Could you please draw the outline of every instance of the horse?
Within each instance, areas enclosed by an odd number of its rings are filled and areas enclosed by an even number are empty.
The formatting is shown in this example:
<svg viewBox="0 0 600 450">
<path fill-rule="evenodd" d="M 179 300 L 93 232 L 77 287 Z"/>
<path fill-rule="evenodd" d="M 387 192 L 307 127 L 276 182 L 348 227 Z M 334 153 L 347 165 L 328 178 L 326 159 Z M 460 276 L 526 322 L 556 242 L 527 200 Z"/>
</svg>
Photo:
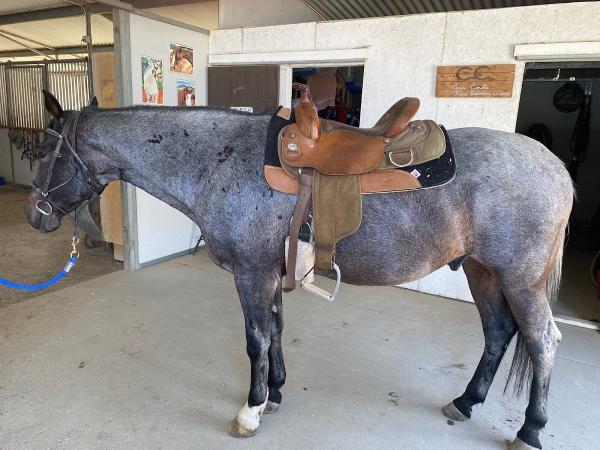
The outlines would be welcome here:
<svg viewBox="0 0 600 450">
<path fill-rule="evenodd" d="M 509 449 L 542 449 L 538 434 L 547 422 L 547 400 L 552 366 L 561 334 L 552 318 L 551 301 L 557 297 L 565 235 L 574 195 L 572 181 L 562 162 L 539 142 L 522 135 L 483 128 L 449 129 L 458 169 L 454 180 L 443 187 L 363 196 L 363 221 L 357 232 L 337 243 L 336 262 L 341 269 L 343 282 L 358 285 L 396 285 L 416 280 L 452 262 L 461 261 L 481 319 L 485 343 L 481 359 L 465 391 L 441 410 L 447 417 L 459 421 L 470 419 L 473 405 L 483 403 L 507 347 L 516 334 L 517 342 L 509 377 L 518 393 L 528 388 L 529 399 L 524 422 Z M 65 111 L 50 93 L 44 92 L 44 104 L 52 118 L 47 128 L 52 130 L 40 147 L 40 165 L 34 177 L 32 192 L 24 207 L 30 225 L 47 233 L 58 228 L 63 217 L 115 179 L 131 183 L 187 215 L 201 228 L 211 261 L 233 274 L 245 321 L 247 352 L 251 364 L 250 387 L 246 403 L 229 425 L 230 435 L 248 438 L 258 431 L 261 414 L 277 412 L 286 375 L 282 347 L 283 313 L 281 280 L 285 270 L 284 244 L 297 197 L 272 190 L 263 177 L 263 159 L 271 113 L 252 114 L 223 108 L 201 107 L 190 108 L 137 106 L 109 110 L 90 105 L 77 112 Z M 56 146 L 63 157 L 52 160 Z M 49 189 L 40 188 L 45 180 L 51 180 Z M 60 132 L 65 138 L 57 141 Z"/>
</svg>

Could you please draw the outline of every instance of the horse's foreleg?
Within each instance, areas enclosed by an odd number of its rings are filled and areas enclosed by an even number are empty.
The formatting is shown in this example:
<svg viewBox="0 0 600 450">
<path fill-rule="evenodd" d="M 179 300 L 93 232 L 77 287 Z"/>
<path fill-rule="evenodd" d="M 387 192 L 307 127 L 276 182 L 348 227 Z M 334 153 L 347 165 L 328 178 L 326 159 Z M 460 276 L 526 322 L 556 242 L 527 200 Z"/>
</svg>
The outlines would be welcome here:
<svg viewBox="0 0 600 450">
<path fill-rule="evenodd" d="M 471 417 L 472 406 L 484 402 L 506 349 L 517 330 L 517 326 L 501 289 L 498 277 L 484 266 L 469 258 L 463 265 L 469 283 L 470 289 L 480 314 L 485 340 L 485 346 L 482 356 L 475 372 L 464 393 L 442 409 L 443 413 L 449 418 L 458 421 L 464 421 Z"/>
<path fill-rule="evenodd" d="M 548 420 L 547 403 L 551 373 L 558 344 L 561 338 L 561 334 L 554 321 L 546 293 L 537 289 L 520 289 L 512 294 L 507 294 L 511 309 L 519 327 L 519 332 L 524 340 L 525 346 L 533 367 L 533 374 L 529 396 L 529 401 L 525 414 L 525 422 L 517 434 L 517 438 L 509 448 L 516 450 L 542 448 L 539 438 L 539 433 Z"/>
<path fill-rule="evenodd" d="M 280 390 L 285 382 L 286 375 L 283 355 L 281 341 L 282 332 L 284 323 L 283 322 L 282 297 L 281 282 L 279 282 L 277 288 L 272 308 L 271 333 L 271 341 L 268 353 L 269 362 L 268 385 L 268 401 L 264 413 L 272 413 L 276 412 L 281 402 L 282 396 Z"/>
<path fill-rule="evenodd" d="M 268 397 L 268 353 L 271 342 L 271 330 L 273 302 L 277 288 L 278 280 L 277 276 L 264 270 L 239 268 L 234 271 L 235 282 L 244 315 L 247 346 L 247 353 L 250 359 L 251 371 L 251 382 L 247 401 L 229 426 L 229 431 L 232 436 L 239 437 L 246 437 L 254 435 L 258 429 L 261 415 L 267 405 Z"/>
</svg>

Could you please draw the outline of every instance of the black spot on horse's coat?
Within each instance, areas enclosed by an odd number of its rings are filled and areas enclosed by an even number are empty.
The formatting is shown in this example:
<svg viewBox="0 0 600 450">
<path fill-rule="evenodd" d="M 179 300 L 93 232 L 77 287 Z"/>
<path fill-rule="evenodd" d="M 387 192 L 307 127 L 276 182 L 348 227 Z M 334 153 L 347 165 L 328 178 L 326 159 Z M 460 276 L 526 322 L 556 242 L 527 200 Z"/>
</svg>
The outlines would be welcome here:
<svg viewBox="0 0 600 450">
<path fill-rule="evenodd" d="M 223 192 L 224 192 L 225 194 L 226 190 L 223 186 L 222 191 Z"/>
<path fill-rule="evenodd" d="M 234 150 L 232 147 L 226 146 L 225 146 L 223 150 L 223 154 L 224 154 L 226 158 L 228 158 L 233 154 Z"/>
<path fill-rule="evenodd" d="M 158 144 L 162 142 L 163 138 L 162 139 L 162 135 L 158 134 L 154 134 L 152 139 L 147 140 L 148 143 L 154 143 Z"/>
<path fill-rule="evenodd" d="M 218 163 L 222 163 L 226 161 L 228 159 L 226 158 L 219 158 L 218 161 Z"/>
<path fill-rule="evenodd" d="M 187 129 L 186 131 L 185 128 L 183 132 L 185 137 L 189 137 L 190 136 L 188 132 L 187 133 Z"/>
<path fill-rule="evenodd" d="M 283 216 L 282 218 L 282 215 L 278 215 L 278 219 L 281 220 L 282 220 Z"/>
</svg>

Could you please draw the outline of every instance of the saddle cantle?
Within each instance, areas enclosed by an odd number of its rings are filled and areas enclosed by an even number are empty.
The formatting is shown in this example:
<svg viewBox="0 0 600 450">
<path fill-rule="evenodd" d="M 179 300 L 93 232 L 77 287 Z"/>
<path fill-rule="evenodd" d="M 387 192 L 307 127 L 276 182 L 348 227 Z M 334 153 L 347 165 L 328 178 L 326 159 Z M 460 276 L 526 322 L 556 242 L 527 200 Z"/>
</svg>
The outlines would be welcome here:
<svg viewBox="0 0 600 450">
<path fill-rule="evenodd" d="M 352 234 L 359 228 L 362 216 L 362 194 L 403 191 L 435 186 L 450 181 L 454 175 L 454 161 L 447 136 L 442 128 L 431 120 L 412 120 L 419 107 L 419 99 L 405 98 L 395 103 L 372 128 L 363 129 L 320 118 L 305 85 L 296 86 L 301 92 L 300 100 L 294 110 L 295 119 L 289 120 L 292 111 L 283 107 L 273 118 L 269 130 L 264 172 L 266 180 L 272 188 L 298 197 L 291 224 L 286 275 L 283 281 L 283 290 L 289 291 L 295 288 L 295 266 L 299 231 L 302 223 L 306 222 L 311 199 L 315 248 L 315 267 L 325 270 L 336 269 L 339 285 L 339 269 L 334 263 L 335 245 L 339 240 Z M 334 297 L 313 286 L 310 291 L 332 301 Z"/>
</svg>

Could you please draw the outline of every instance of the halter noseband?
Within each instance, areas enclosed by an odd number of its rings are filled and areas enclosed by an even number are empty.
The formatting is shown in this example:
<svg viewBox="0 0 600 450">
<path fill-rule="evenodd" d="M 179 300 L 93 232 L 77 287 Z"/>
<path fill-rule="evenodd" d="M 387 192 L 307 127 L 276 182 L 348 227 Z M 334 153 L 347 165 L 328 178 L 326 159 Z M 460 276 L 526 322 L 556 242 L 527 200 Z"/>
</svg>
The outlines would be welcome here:
<svg viewBox="0 0 600 450">
<path fill-rule="evenodd" d="M 53 213 L 54 207 L 64 213 L 60 208 L 53 206 L 48 197 L 49 193 L 57 190 L 69 184 L 75 178 L 75 172 L 73 172 L 71 177 L 66 181 L 50 189 L 53 172 L 57 159 L 62 157 L 60 151 L 64 142 L 72 156 L 82 168 L 87 178 L 87 183 L 93 192 L 97 194 L 96 188 L 93 185 L 89 170 L 85 164 L 81 159 L 69 139 L 69 133 L 73 128 L 73 137 L 76 138 L 75 133 L 78 120 L 80 115 L 80 111 L 73 111 L 66 120 L 61 132 L 59 133 L 54 130 L 49 128 L 45 130 L 46 133 L 57 138 L 57 143 L 55 149 L 52 153 L 45 182 L 40 188 L 33 183 L 34 188 L 43 197 L 35 203 L 35 209 L 43 215 L 48 216 Z"/>
</svg>

